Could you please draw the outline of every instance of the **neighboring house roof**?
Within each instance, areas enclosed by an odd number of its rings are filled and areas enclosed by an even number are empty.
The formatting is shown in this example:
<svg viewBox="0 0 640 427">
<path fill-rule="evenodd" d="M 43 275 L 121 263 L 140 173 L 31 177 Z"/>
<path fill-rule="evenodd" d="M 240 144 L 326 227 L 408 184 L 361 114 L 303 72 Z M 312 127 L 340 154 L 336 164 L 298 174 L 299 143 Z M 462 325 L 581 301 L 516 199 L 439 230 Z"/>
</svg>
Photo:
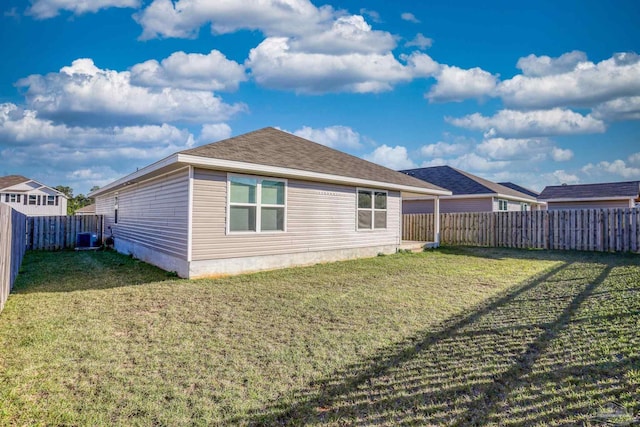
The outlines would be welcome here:
<svg viewBox="0 0 640 427">
<path fill-rule="evenodd" d="M 640 181 L 629 181 L 627 182 L 618 182 L 589 184 L 550 186 L 546 186 L 538 198 L 547 201 L 594 199 L 620 199 L 631 198 L 636 199 L 640 197 Z"/>
<path fill-rule="evenodd" d="M 139 178 L 160 171 L 169 169 L 176 164 L 188 164 L 206 168 L 256 174 L 264 174 L 310 180 L 363 186 L 367 185 L 421 194 L 445 195 L 450 194 L 448 190 L 418 179 L 410 177 L 393 170 L 274 128 L 269 127 L 214 143 L 182 151 L 91 193 L 90 197 L 113 190 Z"/>
<path fill-rule="evenodd" d="M 540 193 L 521 186 L 517 184 L 510 182 L 499 182 L 498 184 L 512 189 L 531 196 L 537 198 L 540 194 Z"/>
<path fill-rule="evenodd" d="M 11 189 L 10 191 L 14 191 L 21 192 L 30 191 L 38 189 L 46 188 L 50 190 L 63 197 L 68 198 L 65 194 L 59 191 L 52 187 L 50 187 L 32 179 L 19 175 L 10 175 L 6 176 L 0 177 L 0 191 L 4 190 Z M 32 183 L 36 187 L 31 188 L 27 187 L 18 189 L 12 189 L 10 188 L 24 183 Z"/>
<path fill-rule="evenodd" d="M 10 175 L 6 176 L 0 177 L 0 190 L 25 182 L 30 181 L 30 179 L 20 175 Z"/>
<path fill-rule="evenodd" d="M 431 167 L 403 170 L 400 172 L 432 183 L 452 191 L 453 196 L 480 196 L 497 195 L 531 202 L 535 202 L 536 198 L 530 195 L 490 181 L 461 170 L 448 166 Z"/>
<path fill-rule="evenodd" d="M 87 214 L 87 215 L 96 213 L 96 206 L 95 204 L 92 204 L 85 206 L 76 210 L 75 213 L 76 214 Z"/>
</svg>

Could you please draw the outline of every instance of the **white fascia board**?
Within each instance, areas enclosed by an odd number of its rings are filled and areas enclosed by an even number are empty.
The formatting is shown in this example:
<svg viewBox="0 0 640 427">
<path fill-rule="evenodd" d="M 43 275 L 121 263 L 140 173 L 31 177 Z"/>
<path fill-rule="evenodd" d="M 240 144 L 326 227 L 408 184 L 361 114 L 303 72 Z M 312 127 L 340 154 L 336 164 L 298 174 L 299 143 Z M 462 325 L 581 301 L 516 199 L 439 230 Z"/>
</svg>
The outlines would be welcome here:
<svg viewBox="0 0 640 427">
<path fill-rule="evenodd" d="M 539 200 L 549 203 L 560 202 L 576 202 L 593 201 L 626 200 L 630 200 L 634 198 L 630 196 L 612 196 L 610 197 L 602 197 L 580 198 L 561 198 L 543 199 Z"/>
<path fill-rule="evenodd" d="M 450 191 L 423 188 L 385 182 L 362 179 L 295 169 L 266 165 L 195 156 L 183 154 L 178 154 L 178 162 L 185 163 L 198 167 L 253 174 L 260 174 L 272 176 L 299 179 L 357 186 L 369 187 L 431 195 L 451 195 Z"/>
<path fill-rule="evenodd" d="M 456 199 L 481 199 L 490 198 L 488 199 L 498 198 L 513 201 L 523 202 L 536 204 L 540 202 L 535 199 L 531 198 L 531 199 L 522 197 L 522 198 L 514 196 L 503 195 L 498 193 L 486 193 L 488 194 L 466 195 L 461 195 L 441 196 L 441 200 Z M 424 197 L 413 197 L 409 198 L 405 198 L 404 200 L 430 200 L 430 198 Z"/>
<path fill-rule="evenodd" d="M 124 177 L 110 183 L 99 189 L 89 193 L 86 197 L 95 197 L 103 193 L 107 193 L 128 183 L 138 180 L 146 175 L 165 167 L 178 163 L 178 156 L 177 153 L 158 161 Z"/>
</svg>

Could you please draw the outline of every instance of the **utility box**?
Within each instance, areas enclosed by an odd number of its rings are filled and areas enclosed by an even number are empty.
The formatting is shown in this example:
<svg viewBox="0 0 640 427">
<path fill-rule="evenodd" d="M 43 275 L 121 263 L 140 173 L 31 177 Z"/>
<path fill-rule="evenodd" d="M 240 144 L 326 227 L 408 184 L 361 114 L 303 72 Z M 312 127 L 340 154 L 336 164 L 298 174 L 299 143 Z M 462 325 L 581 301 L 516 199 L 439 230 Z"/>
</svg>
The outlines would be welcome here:
<svg viewBox="0 0 640 427">
<path fill-rule="evenodd" d="M 83 248 L 96 247 L 97 245 L 97 235 L 94 233 L 86 232 L 81 233 L 77 233 L 76 247 Z"/>
</svg>

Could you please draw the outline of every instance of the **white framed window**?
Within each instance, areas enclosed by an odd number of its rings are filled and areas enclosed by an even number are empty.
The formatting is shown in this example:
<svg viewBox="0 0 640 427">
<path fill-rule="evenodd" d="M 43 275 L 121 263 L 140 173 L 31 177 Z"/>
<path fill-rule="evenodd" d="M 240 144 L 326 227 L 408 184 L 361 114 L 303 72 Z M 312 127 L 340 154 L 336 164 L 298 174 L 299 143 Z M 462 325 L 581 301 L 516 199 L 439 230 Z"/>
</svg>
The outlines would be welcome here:
<svg viewBox="0 0 640 427">
<path fill-rule="evenodd" d="M 521 211 L 525 212 L 530 210 L 530 207 L 528 203 L 526 203 L 522 202 L 521 205 Z"/>
<path fill-rule="evenodd" d="M 357 189 L 357 229 L 361 230 L 387 229 L 387 204 L 388 194 L 386 191 L 365 189 Z"/>
<path fill-rule="evenodd" d="M 9 201 L 13 203 L 19 203 L 20 201 L 20 195 L 18 194 L 10 194 L 9 197 Z"/>
<path fill-rule="evenodd" d="M 227 233 L 247 233 L 280 232 L 286 231 L 286 194 L 287 180 L 272 178 L 230 174 L 227 179 L 228 185 Z"/>
<path fill-rule="evenodd" d="M 55 196 L 51 195 L 48 195 L 46 199 L 46 205 L 50 206 L 54 206 L 55 204 Z"/>
<path fill-rule="evenodd" d="M 508 201 L 503 199 L 498 199 L 498 210 L 501 211 L 508 211 Z"/>
<path fill-rule="evenodd" d="M 29 195 L 28 198 L 28 204 L 31 205 L 36 205 L 37 203 L 37 196 L 35 195 Z"/>
</svg>

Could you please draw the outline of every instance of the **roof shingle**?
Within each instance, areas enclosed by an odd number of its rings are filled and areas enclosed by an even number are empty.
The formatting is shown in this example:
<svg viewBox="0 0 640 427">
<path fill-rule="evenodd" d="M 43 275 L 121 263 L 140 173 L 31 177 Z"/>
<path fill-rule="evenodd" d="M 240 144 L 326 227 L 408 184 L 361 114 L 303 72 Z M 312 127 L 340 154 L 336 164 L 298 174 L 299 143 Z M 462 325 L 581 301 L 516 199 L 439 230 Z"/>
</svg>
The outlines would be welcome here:
<svg viewBox="0 0 640 427">
<path fill-rule="evenodd" d="M 538 197 L 542 200 L 563 199 L 577 199 L 604 198 L 622 197 L 637 198 L 640 196 L 640 181 L 630 181 L 626 182 L 601 183 L 591 184 L 569 185 L 551 186 L 547 186 Z"/>
<path fill-rule="evenodd" d="M 529 199 L 535 201 L 535 197 L 487 180 L 469 173 L 449 166 L 438 166 L 432 167 L 421 168 L 399 171 L 401 172 L 429 182 L 452 191 L 453 195 L 485 195 L 498 194 L 515 197 Z"/>
<path fill-rule="evenodd" d="M 25 182 L 30 181 L 30 179 L 20 175 L 10 175 L 6 176 L 0 177 L 0 190 Z"/>
<path fill-rule="evenodd" d="M 393 170 L 308 140 L 271 127 L 268 127 L 224 140 L 195 148 L 182 151 L 178 154 L 184 154 L 203 157 L 242 162 L 259 165 L 265 165 L 346 177 L 443 191 L 444 189 L 425 181 L 411 177 Z"/>
</svg>

